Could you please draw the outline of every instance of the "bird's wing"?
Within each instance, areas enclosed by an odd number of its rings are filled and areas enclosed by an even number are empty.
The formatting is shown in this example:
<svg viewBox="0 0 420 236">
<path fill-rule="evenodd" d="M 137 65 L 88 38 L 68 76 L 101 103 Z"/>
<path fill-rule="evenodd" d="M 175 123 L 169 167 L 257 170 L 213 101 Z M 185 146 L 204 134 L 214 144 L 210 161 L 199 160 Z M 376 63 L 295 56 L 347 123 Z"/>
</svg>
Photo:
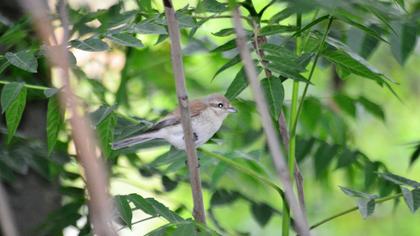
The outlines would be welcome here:
<svg viewBox="0 0 420 236">
<path fill-rule="evenodd" d="M 180 108 L 178 107 L 175 111 L 171 113 L 159 121 L 148 130 L 149 131 L 153 131 L 158 130 L 162 128 L 179 124 L 181 121 L 181 117 Z M 207 108 L 207 105 L 201 101 L 197 100 L 196 100 L 189 102 L 189 109 L 191 117 L 194 117 L 200 114 L 203 110 Z"/>
</svg>

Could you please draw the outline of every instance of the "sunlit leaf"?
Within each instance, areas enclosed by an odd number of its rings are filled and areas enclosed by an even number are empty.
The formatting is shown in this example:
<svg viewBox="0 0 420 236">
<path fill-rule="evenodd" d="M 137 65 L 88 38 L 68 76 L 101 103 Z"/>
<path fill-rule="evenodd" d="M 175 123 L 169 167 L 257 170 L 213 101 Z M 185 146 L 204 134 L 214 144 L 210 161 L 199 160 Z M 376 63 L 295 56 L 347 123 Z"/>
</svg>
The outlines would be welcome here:
<svg viewBox="0 0 420 236">
<path fill-rule="evenodd" d="M 222 29 L 215 33 L 211 33 L 214 35 L 219 37 L 223 37 L 228 36 L 234 34 L 235 34 L 235 32 L 234 28 L 224 28 L 226 29 Z"/>
<path fill-rule="evenodd" d="M 212 80 L 216 78 L 216 76 L 225 70 L 237 64 L 241 61 L 241 59 L 239 55 L 238 55 L 234 57 L 225 64 L 220 68 L 218 70 L 213 77 Z"/>
<path fill-rule="evenodd" d="M 236 44 L 235 39 L 233 39 L 229 41 L 211 50 L 210 52 L 221 52 L 230 50 L 236 48 Z"/>
<path fill-rule="evenodd" d="M 165 27 L 152 22 L 142 22 L 137 24 L 132 28 L 132 32 L 142 34 L 153 34 L 166 35 L 167 33 L 167 31 Z"/>
<path fill-rule="evenodd" d="M 132 35 L 128 33 L 118 33 L 120 34 L 115 34 L 107 35 L 107 38 L 111 39 L 114 42 L 123 46 L 132 47 L 136 47 L 140 48 L 144 47 L 144 46 L 141 41 Z"/>
<path fill-rule="evenodd" d="M 200 12 L 205 12 L 220 13 L 228 10 L 226 4 L 221 3 L 215 0 L 201 0 L 197 6 L 197 11 Z"/>
<path fill-rule="evenodd" d="M 116 195 L 114 199 L 119 213 L 122 219 L 131 230 L 132 224 L 131 226 L 132 218 L 132 211 L 128 201 L 128 199 L 126 196 L 120 195 Z"/>
</svg>

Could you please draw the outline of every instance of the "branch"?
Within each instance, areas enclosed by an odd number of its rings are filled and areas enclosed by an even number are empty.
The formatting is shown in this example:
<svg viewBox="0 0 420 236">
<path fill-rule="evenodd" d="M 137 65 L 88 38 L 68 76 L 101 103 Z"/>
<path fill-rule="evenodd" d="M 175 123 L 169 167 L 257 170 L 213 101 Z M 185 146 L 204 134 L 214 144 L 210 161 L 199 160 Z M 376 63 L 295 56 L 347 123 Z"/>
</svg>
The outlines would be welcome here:
<svg viewBox="0 0 420 236">
<path fill-rule="evenodd" d="M 21 0 L 23 6 L 28 13 L 32 14 L 35 27 L 40 38 L 48 45 L 47 50 L 47 55 L 52 68 L 52 76 L 62 83 L 63 87 L 59 93 L 60 102 L 62 109 L 67 108 L 71 115 L 70 120 L 70 124 L 77 154 L 78 160 L 83 168 L 86 179 L 86 185 L 89 196 L 89 208 L 91 220 L 95 234 L 103 236 L 114 236 L 116 233 L 111 224 L 112 218 L 112 212 L 107 187 L 107 175 L 104 164 L 96 150 L 98 149 L 93 131 L 88 120 L 82 112 L 83 110 L 72 90 L 70 81 L 67 44 L 68 40 L 68 19 L 66 7 L 64 1 L 60 1 L 59 8 L 59 13 L 62 21 L 63 33 L 62 37 L 57 37 L 54 33 L 53 28 L 49 19 L 47 9 L 41 0 Z M 56 38 L 62 38 L 61 44 L 57 45 L 51 45 L 50 41 L 57 42 Z M 51 46 L 55 46 L 53 50 Z"/>
<path fill-rule="evenodd" d="M 302 236 L 309 236 L 309 229 L 307 223 L 306 218 L 295 197 L 290 179 L 290 174 L 280 149 L 278 138 L 273 128 L 273 124 L 269 114 L 267 105 L 261 88 L 258 80 L 258 76 L 249 51 L 247 44 L 246 34 L 242 24 L 239 9 L 236 7 L 233 12 L 233 21 L 235 28 L 236 36 L 236 41 L 239 52 L 243 62 L 248 79 L 254 95 L 258 110 L 261 116 L 263 128 L 266 134 L 268 143 L 278 175 L 282 181 L 286 198 L 291 209 L 295 217 L 296 227 L 298 234 Z"/>
<path fill-rule="evenodd" d="M 12 236 L 17 236 L 18 234 L 17 230 L 15 226 L 13 215 L 9 205 L 7 195 L 4 189 L 3 183 L 0 182 L 0 224 L 3 234 L 3 235 Z"/>
<path fill-rule="evenodd" d="M 190 176 L 190 180 L 194 205 L 193 215 L 196 221 L 205 224 L 205 214 L 203 202 L 201 183 L 199 171 L 199 165 L 197 157 L 197 153 L 193 141 L 193 133 L 191 124 L 191 120 L 188 103 L 188 97 L 185 86 L 185 79 L 180 42 L 179 28 L 178 23 L 175 17 L 175 12 L 171 0 L 162 0 L 165 7 L 165 13 L 168 25 L 169 33 L 171 44 L 171 56 L 172 64 L 176 86 L 176 90 L 178 98 L 178 102 L 180 106 L 182 127 L 183 127 L 185 146 L 186 144 L 187 162 Z"/>
</svg>

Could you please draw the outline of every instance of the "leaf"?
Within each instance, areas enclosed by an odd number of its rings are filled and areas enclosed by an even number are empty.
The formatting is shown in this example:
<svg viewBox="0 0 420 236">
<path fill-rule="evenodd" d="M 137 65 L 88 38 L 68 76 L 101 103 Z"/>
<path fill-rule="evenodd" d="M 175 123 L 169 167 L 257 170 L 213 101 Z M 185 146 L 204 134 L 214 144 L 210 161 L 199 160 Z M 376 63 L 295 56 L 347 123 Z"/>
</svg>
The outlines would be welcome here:
<svg viewBox="0 0 420 236">
<path fill-rule="evenodd" d="M 328 143 L 322 142 L 318 148 L 314 155 L 314 165 L 316 177 L 318 178 L 322 176 L 326 173 L 327 173 L 328 168 L 332 160 L 338 151 L 338 146 L 336 145 L 329 145 Z"/>
<path fill-rule="evenodd" d="M 398 62 L 403 66 L 407 58 L 411 54 L 415 47 L 417 39 L 416 24 L 413 22 L 409 21 L 407 22 L 394 22 L 392 25 L 396 32 L 396 34 L 390 34 L 391 51 Z"/>
<path fill-rule="evenodd" d="M 375 27 L 367 27 L 361 24 L 346 17 L 342 17 L 344 16 L 338 18 L 351 25 L 359 29 L 369 35 L 377 39 L 387 43 L 387 41 L 383 38 L 381 36 L 379 32 L 375 30 Z"/>
<path fill-rule="evenodd" d="M 211 33 L 214 35 L 219 37 L 223 37 L 231 35 L 235 33 L 235 29 L 233 28 L 226 28 L 224 29 L 223 29 L 215 33 Z"/>
<path fill-rule="evenodd" d="M 416 160 L 420 157 L 420 142 L 415 148 L 414 152 L 411 154 L 410 159 L 410 164 L 408 165 L 412 166 Z"/>
<path fill-rule="evenodd" d="M 32 73 L 36 73 L 37 71 L 38 64 L 37 60 L 32 52 L 26 51 L 20 51 L 16 53 L 6 52 L 5 57 L 9 63 L 21 69 Z"/>
<path fill-rule="evenodd" d="M 251 211 L 254 217 L 260 226 L 264 227 L 267 224 L 271 217 L 273 213 L 273 211 L 271 207 L 265 203 L 255 203 L 253 202 L 251 206 Z"/>
<path fill-rule="evenodd" d="M 120 195 L 116 195 L 114 199 L 119 213 L 122 219 L 127 225 L 131 230 L 132 224 L 132 211 L 130 206 L 128 200 L 127 196 Z"/>
<path fill-rule="evenodd" d="M 121 33 L 117 34 L 107 35 L 106 37 L 110 39 L 114 42 L 123 46 L 132 47 L 136 47 L 140 48 L 144 47 L 144 46 L 141 41 L 132 35 L 128 33 Z"/>
<path fill-rule="evenodd" d="M 227 99 L 231 100 L 237 97 L 248 85 L 248 80 L 247 82 L 245 71 L 243 67 L 236 75 L 234 79 L 227 89 L 225 95 Z"/>
<path fill-rule="evenodd" d="M 128 196 L 127 194 L 127 199 L 133 203 L 135 205 L 136 209 L 140 209 L 141 210 L 145 213 L 152 216 L 158 216 L 158 214 L 156 210 L 153 206 L 148 200 L 137 194 L 129 194 Z"/>
<path fill-rule="evenodd" d="M 415 212 L 420 206 L 420 188 L 417 188 L 410 191 L 409 189 L 402 187 L 401 188 L 401 192 L 403 193 L 403 197 L 406 204 L 412 213 L 416 213 Z"/>
<path fill-rule="evenodd" d="M 149 204 L 151 204 L 156 211 L 158 215 L 173 223 L 186 221 L 184 219 L 174 212 L 170 210 L 165 206 L 159 202 L 152 198 L 148 198 L 146 199 Z"/>
<path fill-rule="evenodd" d="M 104 42 L 101 40 L 97 38 L 88 38 L 90 39 L 82 40 L 74 40 L 70 41 L 70 45 L 75 48 L 86 51 L 96 52 L 99 51 L 103 51 L 108 50 L 108 45 Z"/>
<path fill-rule="evenodd" d="M 233 39 L 229 41 L 211 50 L 210 52 L 221 52 L 230 50 L 236 48 L 236 44 L 235 39 Z"/>
<path fill-rule="evenodd" d="M 212 207 L 220 205 L 229 204 L 235 201 L 239 198 L 239 196 L 238 192 L 225 190 L 226 189 L 219 189 L 215 191 L 211 197 L 210 202 L 210 204 Z"/>
<path fill-rule="evenodd" d="M 400 176 L 390 173 L 379 173 L 379 175 L 380 177 L 393 183 L 399 185 L 403 185 L 410 186 L 414 188 L 418 188 L 420 187 L 420 183 L 416 181 L 408 179 L 404 177 Z"/>
<path fill-rule="evenodd" d="M 24 86 L 24 84 L 23 83 L 13 82 L 5 85 L 4 86 L 1 93 L 1 101 L 2 113 L 4 113 L 20 93 Z"/>
<path fill-rule="evenodd" d="M 350 189 L 345 187 L 339 186 L 342 191 L 347 195 L 353 197 L 363 198 L 368 199 L 373 199 L 377 197 L 377 195 L 370 194 L 354 190 Z"/>
<path fill-rule="evenodd" d="M 359 211 L 364 219 L 366 219 L 369 215 L 373 214 L 373 213 L 375 209 L 375 200 L 373 199 L 360 198 L 358 201 L 358 207 Z"/>
<path fill-rule="evenodd" d="M 313 84 L 309 81 L 298 72 L 298 71 L 290 69 L 287 65 L 277 64 L 273 64 L 271 63 L 267 65 L 267 68 L 276 73 L 280 74 L 280 75 L 293 80 L 306 83 Z"/>
<path fill-rule="evenodd" d="M 116 124 L 116 118 L 114 113 L 112 112 L 111 112 L 97 124 L 96 128 L 97 132 L 104 156 L 109 158 L 110 157 L 111 157 L 113 151 L 110 144 L 113 142 L 114 132 L 114 128 Z"/>
<path fill-rule="evenodd" d="M 298 162 L 300 162 L 304 160 L 304 159 L 310 152 L 315 143 L 315 139 L 312 137 L 308 139 L 304 139 L 300 137 L 302 136 L 297 136 L 297 147 L 300 147 L 296 149 L 296 158 Z"/>
<path fill-rule="evenodd" d="M 163 175 L 161 179 L 162 183 L 162 185 L 163 185 L 166 192 L 169 192 L 173 190 L 177 187 L 178 183 L 177 181 L 171 180 L 168 176 L 164 175 Z"/>
<path fill-rule="evenodd" d="M 362 96 L 360 98 L 359 96 L 358 102 L 369 112 L 373 115 L 382 120 L 385 121 L 385 114 L 382 108 L 382 107 L 375 103 Z"/>
<path fill-rule="evenodd" d="M 214 80 L 218 74 L 219 74 L 225 70 L 237 64 L 241 61 L 241 59 L 239 55 L 238 55 L 234 57 L 230 60 L 224 65 L 220 68 L 218 70 L 213 77 L 212 80 Z"/>
<path fill-rule="evenodd" d="M 197 24 L 193 17 L 190 15 L 188 14 L 191 14 L 185 11 L 177 11 L 176 14 L 176 18 L 178 21 L 180 29 L 181 28 L 192 28 L 196 26 Z"/>
<path fill-rule="evenodd" d="M 344 149 L 339 156 L 338 159 L 337 163 L 336 168 L 337 169 L 350 166 L 352 164 L 356 161 L 358 154 L 358 152 L 357 151 L 353 151 L 347 148 L 344 148 Z"/>
<path fill-rule="evenodd" d="M 277 78 L 273 77 L 269 78 L 265 78 L 261 80 L 261 84 L 265 94 L 266 100 L 269 106 L 270 112 L 273 118 L 273 119 L 277 120 L 280 114 L 283 103 L 284 97 L 284 89 L 281 80 Z"/>
<path fill-rule="evenodd" d="M 49 88 L 45 90 L 43 91 L 45 92 L 43 92 L 46 98 L 49 98 L 53 96 L 59 92 L 59 89 L 55 88 Z"/>
<path fill-rule="evenodd" d="M 265 52 L 283 59 L 284 60 L 295 62 L 298 61 L 299 57 L 296 56 L 294 52 L 290 50 L 285 47 L 276 45 L 275 44 L 265 43 L 267 44 L 263 44 L 261 48 L 265 51 Z"/>
<path fill-rule="evenodd" d="M 167 33 L 167 31 L 165 27 L 152 22 L 141 22 L 137 24 L 132 28 L 132 32 L 142 34 L 153 34 L 166 35 Z"/>
<path fill-rule="evenodd" d="M 351 98 L 346 95 L 341 93 L 337 93 L 334 97 L 334 100 L 344 112 L 348 114 L 354 118 L 356 117 L 356 108 L 355 101 Z"/>
<path fill-rule="evenodd" d="M 270 18 L 269 22 L 272 23 L 277 23 L 287 18 L 296 13 L 293 9 L 289 8 L 286 8 L 281 11 L 275 14 Z"/>
<path fill-rule="evenodd" d="M 200 1 L 196 8 L 197 12 L 201 13 L 204 12 L 220 13 L 228 10 L 226 4 L 221 3 L 215 0 L 203 0 L 201 1 Z"/>
<path fill-rule="evenodd" d="M 275 25 L 268 25 L 261 28 L 259 34 L 262 36 L 272 35 L 275 34 L 287 32 L 291 32 L 295 30 L 296 28 L 293 26 Z"/>
<path fill-rule="evenodd" d="M 47 125 L 46 129 L 47 135 L 47 139 L 48 155 L 52 155 L 51 154 L 57 142 L 57 138 L 61 127 L 63 123 L 63 117 L 61 113 L 58 99 L 57 95 L 49 98 L 48 102 L 47 115 Z"/>
<path fill-rule="evenodd" d="M 23 114 L 25 108 L 27 91 L 26 87 L 22 87 L 16 98 L 14 99 L 8 107 L 5 112 L 6 114 L 6 122 L 8 131 L 7 142 L 8 144 L 11 141 L 17 129 Z"/>
</svg>

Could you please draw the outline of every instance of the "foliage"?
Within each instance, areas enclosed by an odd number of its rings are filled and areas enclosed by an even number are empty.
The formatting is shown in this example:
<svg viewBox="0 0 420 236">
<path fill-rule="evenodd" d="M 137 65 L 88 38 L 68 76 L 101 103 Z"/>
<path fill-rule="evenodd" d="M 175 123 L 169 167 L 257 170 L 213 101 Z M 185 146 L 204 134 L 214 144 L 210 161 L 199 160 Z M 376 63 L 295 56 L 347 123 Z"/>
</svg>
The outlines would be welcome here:
<svg viewBox="0 0 420 236">
<path fill-rule="evenodd" d="M 146 235 L 210 235 L 247 233 L 237 225 L 225 224 L 223 216 L 217 214 L 218 209 L 235 206 L 238 201 L 245 204 L 258 225 L 266 228 L 272 218 L 284 216 L 278 199 L 281 194 L 257 116 L 254 102 L 247 95 L 248 82 L 236 48 L 235 32 L 231 25 L 213 23 L 231 17 L 231 6 L 223 1 L 203 0 L 197 3 L 183 6 L 176 13 L 184 43 L 184 57 L 186 64 L 206 71 L 208 79 L 204 83 L 193 69 L 186 67 L 188 87 L 193 95 L 209 94 L 210 81 L 221 84 L 226 95 L 240 111 L 236 118 L 226 121 L 227 130 L 222 130 L 199 152 L 203 186 L 210 197 L 208 204 L 209 225 L 205 226 L 192 220 L 187 201 L 180 203 L 177 210 L 171 210 L 160 201 L 160 196 L 168 196 L 188 184 L 184 152 L 173 149 L 165 149 L 167 145 L 159 141 L 142 144 L 123 150 L 113 151 L 109 144 L 116 140 L 143 132 L 159 116 L 167 113 L 168 103 L 173 107 L 175 94 L 170 67 L 167 25 L 160 1 L 133 1 L 137 5 L 132 9 L 123 0 L 105 10 L 92 11 L 83 7 L 69 8 L 71 36 L 69 51 L 72 73 L 79 78 L 76 82 L 82 89 L 76 93 L 87 105 L 92 126 L 96 131 L 101 150 L 109 168 L 111 180 L 127 176 L 118 169 L 128 166 L 137 170 L 144 180 L 158 178 L 163 186 L 152 193 L 157 199 L 135 193 L 114 195 L 116 222 L 132 230 L 137 223 L 160 217 L 162 224 Z M 344 86 L 349 80 L 373 83 L 398 97 L 394 89 L 397 85 L 392 78 L 370 65 L 369 59 L 379 46 L 388 48 L 395 59 L 402 67 L 413 53 L 420 30 L 420 4 L 406 1 L 329 1 L 273 1 L 261 3 L 247 0 L 239 3 L 247 26 L 247 38 L 273 120 L 278 121 L 280 113 L 285 112 L 287 121 L 291 122 L 290 107 L 285 97 L 290 93 L 288 83 L 294 81 L 312 90 L 318 86 L 316 81 L 324 79 Z M 57 91 L 49 80 L 35 80 L 33 75 L 46 74 L 44 46 L 33 36 L 27 18 L 13 24 L 0 26 L 1 107 L 6 121 L 2 134 L 8 136 L 0 147 L 0 178 L 12 184 L 16 175 L 25 175 L 31 168 L 50 181 L 60 179 L 61 192 L 64 197 L 62 208 L 55 212 L 37 229 L 38 235 L 59 235 L 68 225 L 76 226 L 80 231 L 79 235 L 90 235 L 90 221 L 81 226 L 77 221 L 88 216 L 85 189 L 79 185 L 84 176 L 74 169 L 71 135 L 66 119 L 65 108 L 60 107 Z M 313 176 L 320 183 L 331 183 L 335 172 L 342 171 L 346 176 L 340 188 L 347 195 L 357 199 L 357 206 L 364 219 L 373 214 L 379 202 L 401 198 L 413 214 L 420 206 L 420 183 L 392 173 L 385 163 L 359 149 L 352 140 L 355 132 L 350 128 L 368 113 L 383 123 L 389 118 L 385 111 L 386 101 L 376 101 L 361 93 L 350 93 L 341 87 L 330 90 L 331 97 L 326 102 L 322 97 L 308 96 L 302 100 L 302 113 L 297 122 L 296 158 L 305 176 Z M 124 67 L 117 72 L 121 78 L 118 88 L 106 79 L 91 78 L 77 57 L 79 50 L 94 53 L 122 53 L 125 59 Z M 39 99 L 48 101 L 46 133 L 46 140 L 32 140 L 20 135 L 18 127 L 27 102 Z M 332 78 L 313 78 L 313 70 L 323 70 L 332 68 Z M 414 165 L 420 155 L 420 144 L 416 140 L 409 164 Z M 143 158 L 142 150 L 150 148 L 167 151 L 155 156 Z M 214 62 L 201 65 L 196 56 L 204 51 Z M 299 13 L 304 18 L 302 27 L 291 23 Z M 150 216 L 140 220 L 135 217 L 136 210 Z M 329 33 L 323 37 L 328 21 L 332 23 Z M 148 105 L 144 101 L 161 106 Z M 92 27 L 94 21 L 100 23 Z"/>
</svg>

